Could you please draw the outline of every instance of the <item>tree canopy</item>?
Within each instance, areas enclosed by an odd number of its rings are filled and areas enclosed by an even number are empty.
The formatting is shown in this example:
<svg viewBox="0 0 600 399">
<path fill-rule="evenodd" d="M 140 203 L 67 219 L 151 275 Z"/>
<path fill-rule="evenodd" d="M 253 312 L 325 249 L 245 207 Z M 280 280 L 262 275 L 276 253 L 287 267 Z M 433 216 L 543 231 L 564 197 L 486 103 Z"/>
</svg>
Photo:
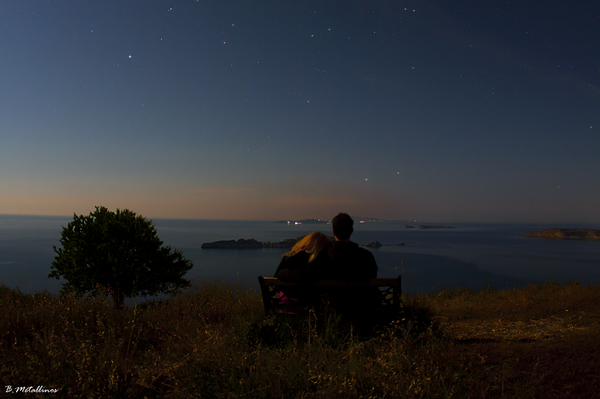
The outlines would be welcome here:
<svg viewBox="0 0 600 399">
<path fill-rule="evenodd" d="M 95 295 L 104 289 L 110 293 L 116 306 L 123 307 L 125 297 L 147 296 L 162 293 L 172 294 L 190 285 L 190 282 L 182 277 L 194 266 L 192 262 L 183 257 L 182 252 L 163 245 L 151 221 L 126 209 L 113 212 L 104 207 L 96 207 L 95 211 L 87 216 L 74 214 L 73 221 L 63 228 L 60 241 L 61 248 L 53 247 L 56 255 L 51 267 L 51 272 L 48 277 L 64 278 L 62 292 L 71 292 L 82 295 L 86 294 Z"/>
</svg>

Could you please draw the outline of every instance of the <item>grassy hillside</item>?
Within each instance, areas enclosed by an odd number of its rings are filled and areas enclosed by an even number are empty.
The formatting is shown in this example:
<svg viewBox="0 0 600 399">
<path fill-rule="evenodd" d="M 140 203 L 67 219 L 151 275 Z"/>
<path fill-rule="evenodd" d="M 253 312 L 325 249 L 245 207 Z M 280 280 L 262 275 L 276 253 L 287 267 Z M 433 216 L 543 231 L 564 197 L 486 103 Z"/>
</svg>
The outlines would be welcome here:
<svg viewBox="0 0 600 399">
<path fill-rule="evenodd" d="M 353 327 L 334 315 L 311 315 L 304 319 L 264 317 L 260 295 L 223 284 L 203 284 L 166 301 L 118 310 L 104 298 L 86 300 L 43 293 L 28 295 L 0 286 L 0 359 L 1 386 L 59 389 L 52 397 L 197 398 L 230 397 L 289 398 L 474 397 L 533 397 L 583 398 L 596 396 L 600 386 L 600 286 L 583 287 L 575 283 L 560 285 L 549 283 L 501 292 L 485 289 L 478 292 L 459 289 L 428 296 L 405 296 L 403 309 L 397 322 L 369 337 L 359 336 Z"/>
</svg>

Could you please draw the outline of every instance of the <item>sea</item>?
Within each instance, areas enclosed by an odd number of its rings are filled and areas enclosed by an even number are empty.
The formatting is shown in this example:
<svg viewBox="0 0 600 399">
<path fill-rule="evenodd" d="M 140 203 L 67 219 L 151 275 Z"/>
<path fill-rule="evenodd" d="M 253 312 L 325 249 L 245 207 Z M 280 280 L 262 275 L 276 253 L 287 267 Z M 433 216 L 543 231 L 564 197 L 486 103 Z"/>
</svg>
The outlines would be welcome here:
<svg viewBox="0 0 600 399">
<path fill-rule="evenodd" d="M 531 283 L 564 282 L 576 281 L 583 285 L 600 285 L 600 241 L 560 240 L 526 237 L 522 235 L 529 231 L 540 231 L 555 227 L 568 228 L 600 229 L 598 225 L 580 224 L 534 224 L 412 223 L 404 221 L 367 221 L 356 224 L 352 240 L 361 245 L 378 240 L 384 246 L 369 249 L 374 255 L 378 265 L 378 276 L 383 278 L 402 277 L 402 291 L 409 294 L 432 294 L 444 289 L 464 287 L 474 290 L 490 287 L 496 290 L 519 288 Z M 185 277 L 197 284 L 216 281 L 241 285 L 245 288 L 259 290 L 258 276 L 272 276 L 287 249 L 272 248 L 254 249 L 201 249 L 202 243 L 223 240 L 254 238 L 259 241 L 279 242 L 287 238 L 297 238 L 313 231 L 320 231 L 331 236 L 331 224 L 300 224 L 263 221 L 153 219 L 159 238 L 167 245 L 179 250 L 195 264 Z M 57 294 L 63 281 L 47 278 L 55 256 L 54 247 L 59 247 L 62 228 L 71 221 L 73 217 L 9 215 L 0 215 L 0 284 L 27 293 L 46 291 Z M 408 225 L 441 225 L 453 228 L 443 229 L 404 228 Z"/>
</svg>

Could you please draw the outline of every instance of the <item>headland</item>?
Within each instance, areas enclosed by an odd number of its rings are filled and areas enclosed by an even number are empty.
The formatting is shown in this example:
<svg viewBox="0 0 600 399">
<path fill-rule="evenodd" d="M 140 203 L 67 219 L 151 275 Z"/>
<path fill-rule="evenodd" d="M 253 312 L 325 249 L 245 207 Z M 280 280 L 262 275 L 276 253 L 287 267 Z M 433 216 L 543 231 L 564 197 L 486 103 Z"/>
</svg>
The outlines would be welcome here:
<svg viewBox="0 0 600 399">
<path fill-rule="evenodd" d="M 530 237 L 537 237 L 559 239 L 572 239 L 595 240 L 600 240 L 600 230 L 582 229 L 564 229 L 554 228 L 539 232 L 528 232 L 523 235 Z"/>
</svg>

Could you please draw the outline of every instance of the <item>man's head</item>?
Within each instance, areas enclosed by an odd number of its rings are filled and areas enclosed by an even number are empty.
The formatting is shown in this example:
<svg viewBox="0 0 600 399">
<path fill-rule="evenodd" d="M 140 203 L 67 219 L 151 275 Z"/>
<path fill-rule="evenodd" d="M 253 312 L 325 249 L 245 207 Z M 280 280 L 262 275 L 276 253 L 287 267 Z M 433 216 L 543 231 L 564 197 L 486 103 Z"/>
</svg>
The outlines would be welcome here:
<svg viewBox="0 0 600 399">
<path fill-rule="evenodd" d="M 344 240 L 349 240 L 351 235 L 353 232 L 353 220 L 348 214 L 344 213 L 340 213 L 334 217 L 332 221 L 332 225 L 333 233 L 336 239 L 343 241 Z"/>
</svg>

